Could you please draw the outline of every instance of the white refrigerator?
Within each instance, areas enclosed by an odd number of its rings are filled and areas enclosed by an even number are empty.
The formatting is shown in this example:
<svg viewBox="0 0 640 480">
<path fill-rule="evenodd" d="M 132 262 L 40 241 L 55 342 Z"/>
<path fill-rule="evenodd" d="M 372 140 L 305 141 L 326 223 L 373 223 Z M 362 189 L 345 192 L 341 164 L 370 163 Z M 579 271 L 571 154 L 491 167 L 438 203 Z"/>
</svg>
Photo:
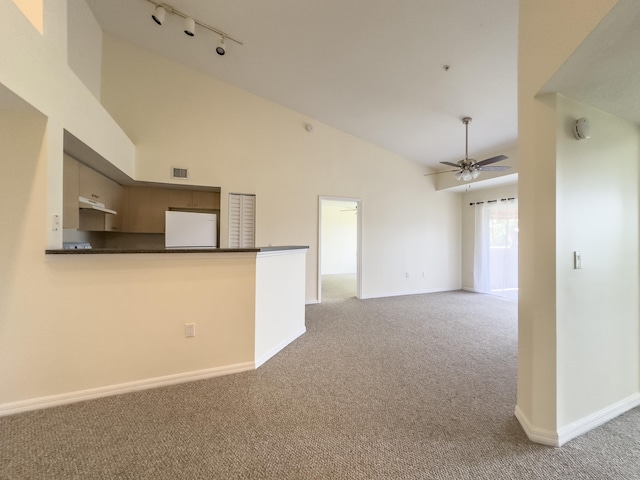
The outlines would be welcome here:
<svg viewBox="0 0 640 480">
<path fill-rule="evenodd" d="M 210 248 L 217 247 L 217 215 L 208 213 L 165 211 L 165 244 L 166 248 Z"/>
</svg>

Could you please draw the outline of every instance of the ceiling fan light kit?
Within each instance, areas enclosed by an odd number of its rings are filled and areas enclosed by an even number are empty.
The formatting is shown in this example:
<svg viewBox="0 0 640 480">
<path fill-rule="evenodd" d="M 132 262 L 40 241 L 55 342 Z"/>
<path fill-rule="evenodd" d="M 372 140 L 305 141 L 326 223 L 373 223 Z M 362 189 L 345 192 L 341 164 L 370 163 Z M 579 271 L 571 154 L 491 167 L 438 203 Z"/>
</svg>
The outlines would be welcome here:
<svg viewBox="0 0 640 480">
<path fill-rule="evenodd" d="M 168 13 L 175 15 L 184 19 L 184 26 L 183 30 L 185 34 L 191 37 L 195 37 L 195 29 L 196 25 L 201 27 L 220 36 L 220 40 L 215 49 L 216 53 L 221 56 L 226 54 L 228 46 L 227 40 L 234 42 L 239 45 L 243 45 L 243 43 L 220 30 L 204 23 L 182 12 L 167 4 L 157 2 L 153 0 L 145 0 L 155 6 L 154 12 L 151 16 L 155 23 L 161 26 L 165 23 L 166 15 Z"/>
<path fill-rule="evenodd" d="M 441 173 L 455 172 L 455 178 L 460 181 L 470 181 L 476 179 L 480 175 L 481 171 L 504 171 L 509 169 L 509 166 L 494 166 L 490 164 L 499 162 L 509 158 L 504 155 L 500 155 L 483 160 L 478 162 L 468 157 L 468 126 L 472 119 L 471 117 L 465 117 L 461 120 L 465 126 L 465 158 L 456 163 L 450 162 L 439 162 L 445 165 L 451 166 L 456 168 L 456 170 L 452 170 L 427 174 L 425 175 L 433 175 Z"/>
</svg>

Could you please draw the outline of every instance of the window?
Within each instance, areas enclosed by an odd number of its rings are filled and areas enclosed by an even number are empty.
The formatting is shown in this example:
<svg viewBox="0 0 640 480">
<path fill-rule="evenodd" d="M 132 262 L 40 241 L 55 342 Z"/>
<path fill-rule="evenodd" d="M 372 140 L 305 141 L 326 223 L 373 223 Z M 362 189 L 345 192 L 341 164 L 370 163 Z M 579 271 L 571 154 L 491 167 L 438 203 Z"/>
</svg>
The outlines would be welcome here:
<svg viewBox="0 0 640 480">
<path fill-rule="evenodd" d="M 475 252 L 474 257 L 474 290 L 479 292 L 492 294 L 517 299 L 518 293 L 518 203 L 517 199 L 505 199 L 498 201 L 494 201 L 476 204 Z"/>
</svg>

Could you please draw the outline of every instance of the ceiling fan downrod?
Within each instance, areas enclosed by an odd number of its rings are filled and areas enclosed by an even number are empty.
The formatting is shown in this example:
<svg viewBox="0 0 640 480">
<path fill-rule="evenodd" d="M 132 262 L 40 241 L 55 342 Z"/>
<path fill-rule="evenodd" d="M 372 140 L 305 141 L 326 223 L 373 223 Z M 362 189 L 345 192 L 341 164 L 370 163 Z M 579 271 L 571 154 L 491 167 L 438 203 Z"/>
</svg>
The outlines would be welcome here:
<svg viewBox="0 0 640 480">
<path fill-rule="evenodd" d="M 480 172 L 476 167 L 474 162 L 470 161 L 468 155 L 468 126 L 472 119 L 471 117 L 464 117 L 462 120 L 465 127 L 465 157 L 460 166 L 461 167 L 460 171 L 455 174 L 457 180 L 469 181 L 478 177 Z"/>
<path fill-rule="evenodd" d="M 465 126 L 465 165 L 468 161 L 468 126 L 470 122 L 471 124 L 472 118 L 470 117 L 464 117 L 462 121 Z"/>
</svg>

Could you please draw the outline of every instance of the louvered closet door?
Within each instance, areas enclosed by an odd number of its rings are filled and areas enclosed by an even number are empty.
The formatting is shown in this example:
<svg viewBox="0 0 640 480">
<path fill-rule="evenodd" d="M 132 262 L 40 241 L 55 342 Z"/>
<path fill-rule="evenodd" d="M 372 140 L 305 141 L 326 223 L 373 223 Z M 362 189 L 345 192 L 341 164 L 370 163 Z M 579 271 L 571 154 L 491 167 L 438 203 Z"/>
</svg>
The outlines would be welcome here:
<svg viewBox="0 0 640 480">
<path fill-rule="evenodd" d="M 229 194 L 229 248 L 253 248 L 255 244 L 255 195 L 235 194 Z"/>
</svg>

